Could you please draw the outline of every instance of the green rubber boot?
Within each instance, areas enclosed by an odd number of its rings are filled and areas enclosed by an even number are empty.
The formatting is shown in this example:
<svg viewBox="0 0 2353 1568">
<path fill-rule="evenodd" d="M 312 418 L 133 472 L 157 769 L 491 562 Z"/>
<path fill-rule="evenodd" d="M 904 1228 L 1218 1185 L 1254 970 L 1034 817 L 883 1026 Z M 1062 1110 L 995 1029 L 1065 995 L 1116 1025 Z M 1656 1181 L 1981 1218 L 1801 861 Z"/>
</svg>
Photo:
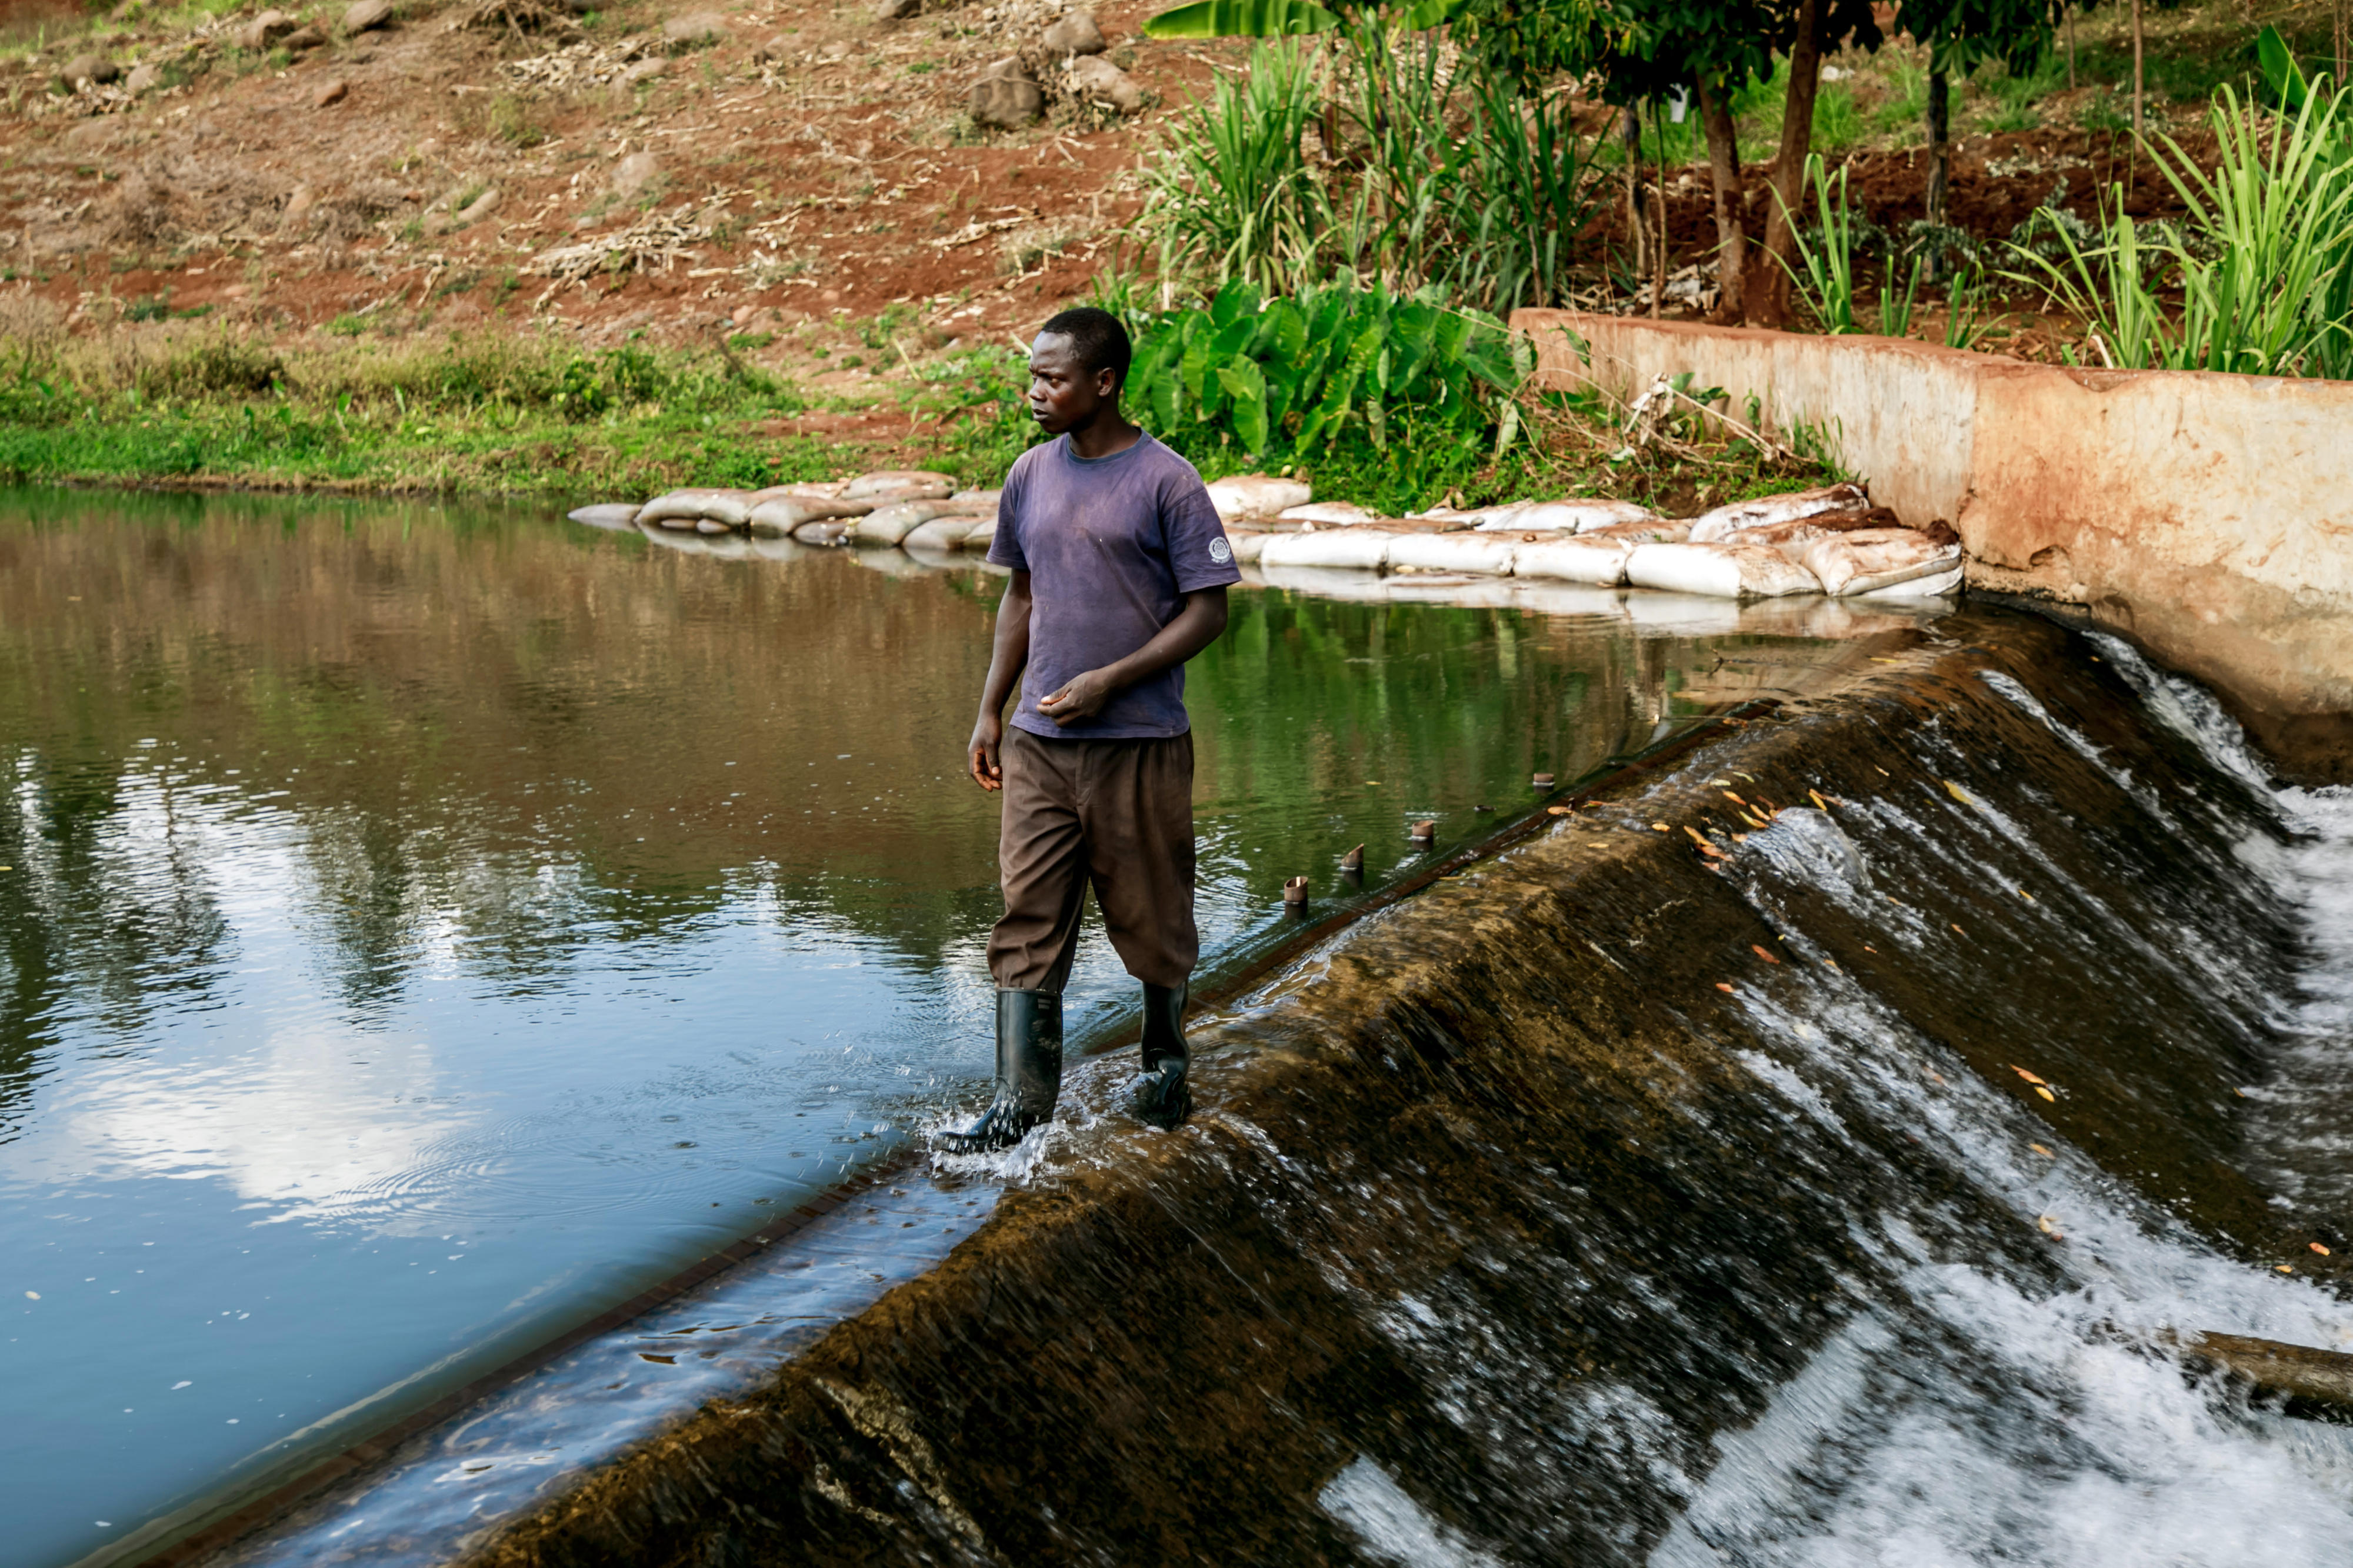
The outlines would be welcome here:
<svg viewBox="0 0 2353 1568">
<path fill-rule="evenodd" d="M 1188 986 L 1164 987 L 1146 984 L 1144 987 L 1144 1013 L 1142 1040 L 1143 1070 L 1129 1087 L 1131 1112 L 1141 1121 L 1168 1131 L 1181 1124 L 1192 1108 L 1187 1080 L 1189 1053 L 1182 1030 Z"/>
<path fill-rule="evenodd" d="M 1052 1119 L 1062 1072 L 1062 1017 L 1060 995 L 1044 991 L 1001 988 L 997 991 L 996 1091 L 992 1104 L 969 1128 L 939 1135 L 937 1144 L 949 1152 L 966 1153 L 1000 1150 L 1015 1144 L 1032 1129 Z"/>
</svg>

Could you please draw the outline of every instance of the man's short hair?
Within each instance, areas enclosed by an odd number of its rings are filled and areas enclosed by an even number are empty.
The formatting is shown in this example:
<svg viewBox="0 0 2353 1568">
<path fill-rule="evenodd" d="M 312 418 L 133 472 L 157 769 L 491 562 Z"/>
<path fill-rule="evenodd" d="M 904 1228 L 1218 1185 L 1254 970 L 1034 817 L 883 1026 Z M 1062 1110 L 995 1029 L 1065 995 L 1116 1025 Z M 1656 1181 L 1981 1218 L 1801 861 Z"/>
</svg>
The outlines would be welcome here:
<svg viewBox="0 0 2353 1568">
<path fill-rule="evenodd" d="M 1071 339 L 1081 365 L 1091 374 L 1109 368 L 1116 374 L 1115 389 L 1124 385 L 1132 361 L 1133 346 L 1129 333 L 1116 316 L 1098 307 L 1076 307 L 1055 314 L 1040 328 L 1040 335 L 1063 335 Z"/>
</svg>

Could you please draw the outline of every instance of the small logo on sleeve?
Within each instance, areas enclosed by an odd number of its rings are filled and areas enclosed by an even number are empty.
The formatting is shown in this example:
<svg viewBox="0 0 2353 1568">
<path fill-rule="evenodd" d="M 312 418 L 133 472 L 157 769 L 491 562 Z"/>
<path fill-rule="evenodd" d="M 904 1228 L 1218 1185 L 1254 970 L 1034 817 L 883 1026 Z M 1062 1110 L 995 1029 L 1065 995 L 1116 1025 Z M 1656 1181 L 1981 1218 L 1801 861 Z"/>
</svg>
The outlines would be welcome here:
<svg viewBox="0 0 2353 1568">
<path fill-rule="evenodd" d="M 1208 547 L 1208 553 L 1213 561 L 1221 565 L 1229 563 L 1232 557 L 1232 550 L 1227 539 L 1221 535 L 1212 541 Z"/>
</svg>

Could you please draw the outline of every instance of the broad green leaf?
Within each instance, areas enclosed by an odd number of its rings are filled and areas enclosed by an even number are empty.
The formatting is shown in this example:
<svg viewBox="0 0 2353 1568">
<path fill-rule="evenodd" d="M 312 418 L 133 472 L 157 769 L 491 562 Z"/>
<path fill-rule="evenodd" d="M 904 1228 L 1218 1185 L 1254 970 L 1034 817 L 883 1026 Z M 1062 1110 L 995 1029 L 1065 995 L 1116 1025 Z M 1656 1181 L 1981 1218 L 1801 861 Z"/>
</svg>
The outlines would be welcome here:
<svg viewBox="0 0 2353 1568">
<path fill-rule="evenodd" d="M 1307 0 L 1196 0 L 1150 16 L 1144 25 L 1145 36 L 1157 39 L 1223 37 L 1271 37 L 1315 34 L 1333 30 L 1341 25 L 1340 16 Z"/>
<path fill-rule="evenodd" d="M 1265 450 L 1269 429 L 1264 383 L 1259 368 L 1254 363 L 1245 360 L 1233 366 L 1221 366 L 1218 372 L 1219 380 L 1233 402 L 1235 432 L 1248 451 L 1254 456 Z"/>
</svg>

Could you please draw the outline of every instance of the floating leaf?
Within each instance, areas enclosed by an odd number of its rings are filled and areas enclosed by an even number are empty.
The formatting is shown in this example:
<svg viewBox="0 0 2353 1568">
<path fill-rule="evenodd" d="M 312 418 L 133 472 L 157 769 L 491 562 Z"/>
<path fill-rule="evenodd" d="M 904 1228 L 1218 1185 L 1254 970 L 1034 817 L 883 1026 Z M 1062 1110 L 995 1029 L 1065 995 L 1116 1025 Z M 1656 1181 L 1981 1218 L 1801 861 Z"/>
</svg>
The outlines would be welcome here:
<svg viewBox="0 0 2353 1568">
<path fill-rule="evenodd" d="M 1966 937 L 1966 931 L 1957 923 L 1952 923 L 1951 928 L 1956 933 Z"/>
<path fill-rule="evenodd" d="M 1727 799 L 1745 808 L 1747 804 L 1741 796 L 1727 789 L 1722 792 Z"/>
<path fill-rule="evenodd" d="M 2013 1065 L 2012 1070 L 2031 1084 L 2040 1085 L 2044 1084 L 2047 1080 L 2026 1069 Z"/>
<path fill-rule="evenodd" d="M 2321 1256 L 2331 1256 L 2331 1248 L 2316 1241 L 2307 1244 L 2312 1251 Z"/>
<path fill-rule="evenodd" d="M 1957 784 L 1948 780 L 1944 782 L 1944 787 L 1953 798 L 1961 804 L 1974 805 L 1978 804 L 1970 795 Z"/>
<path fill-rule="evenodd" d="M 2047 1101 L 2055 1103 L 2055 1095 L 2048 1087 L 2037 1086 L 2034 1092 Z"/>
<path fill-rule="evenodd" d="M 2275 1267 L 2274 1271 L 2284 1274 L 2290 1274 L 2294 1272 L 2294 1265 L 2284 1264 Z"/>
<path fill-rule="evenodd" d="M 1817 808 L 1828 811 L 1828 803 L 1822 795 L 1817 791 L 1810 789 L 1808 793 Z"/>
<path fill-rule="evenodd" d="M 2056 1158 L 2052 1151 L 2038 1142 L 2030 1144 L 2031 1149 L 2047 1158 Z"/>
<path fill-rule="evenodd" d="M 2036 1222 L 2039 1229 L 2055 1240 L 2064 1240 L 2064 1234 L 2059 1229 L 2055 1215 L 2046 1214 L 2039 1216 Z"/>
<path fill-rule="evenodd" d="M 1670 825 L 1664 822 L 1655 822 L 1651 826 L 1654 831 L 1664 833 L 1671 831 Z"/>
<path fill-rule="evenodd" d="M 1734 988 L 1730 984 L 1718 982 L 1715 988 L 1726 994 L 1734 994 Z"/>
<path fill-rule="evenodd" d="M 1760 944 L 1752 943 L 1752 951 L 1767 963 L 1778 964 L 1781 962 L 1777 956 Z"/>
</svg>

